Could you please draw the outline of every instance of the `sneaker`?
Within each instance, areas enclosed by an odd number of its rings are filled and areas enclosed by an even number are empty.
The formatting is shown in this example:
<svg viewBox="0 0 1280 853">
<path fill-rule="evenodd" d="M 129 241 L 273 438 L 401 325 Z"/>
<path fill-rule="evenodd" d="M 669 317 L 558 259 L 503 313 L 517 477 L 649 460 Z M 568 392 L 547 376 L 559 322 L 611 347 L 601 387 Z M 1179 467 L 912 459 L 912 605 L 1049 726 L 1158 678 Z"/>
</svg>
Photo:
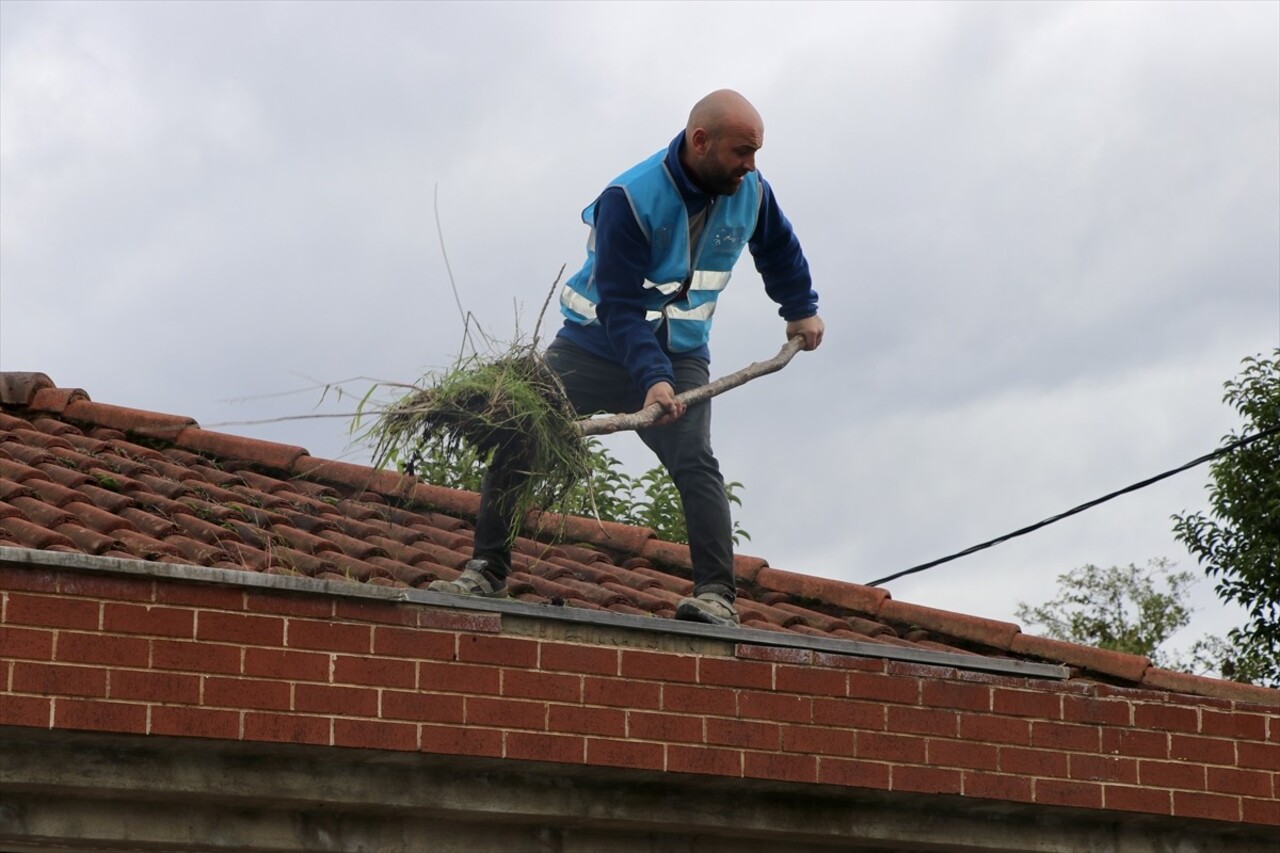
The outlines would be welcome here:
<svg viewBox="0 0 1280 853">
<path fill-rule="evenodd" d="M 675 612 L 675 619 L 700 622 L 718 625 L 735 626 L 739 624 L 739 616 L 731 600 L 718 593 L 707 592 L 681 600 Z"/>
<path fill-rule="evenodd" d="M 491 570 L 491 565 L 487 560 L 473 560 L 466 564 L 461 574 L 453 581 L 437 580 L 428 585 L 428 591 L 462 595 L 499 598 L 508 596 L 505 580 Z"/>
</svg>

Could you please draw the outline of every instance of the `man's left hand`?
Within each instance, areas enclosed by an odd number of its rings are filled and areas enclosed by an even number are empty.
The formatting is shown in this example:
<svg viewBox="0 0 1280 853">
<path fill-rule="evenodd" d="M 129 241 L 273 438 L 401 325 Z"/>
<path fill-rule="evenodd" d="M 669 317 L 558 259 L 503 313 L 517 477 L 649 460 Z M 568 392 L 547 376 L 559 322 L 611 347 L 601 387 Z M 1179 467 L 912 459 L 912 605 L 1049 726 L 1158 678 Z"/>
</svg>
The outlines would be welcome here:
<svg viewBox="0 0 1280 853">
<path fill-rule="evenodd" d="M 816 350 L 823 340 L 825 324 L 817 314 L 807 318 L 788 322 L 786 326 L 786 335 L 788 340 L 798 335 L 802 336 L 804 340 L 803 351 L 811 351 Z"/>
</svg>

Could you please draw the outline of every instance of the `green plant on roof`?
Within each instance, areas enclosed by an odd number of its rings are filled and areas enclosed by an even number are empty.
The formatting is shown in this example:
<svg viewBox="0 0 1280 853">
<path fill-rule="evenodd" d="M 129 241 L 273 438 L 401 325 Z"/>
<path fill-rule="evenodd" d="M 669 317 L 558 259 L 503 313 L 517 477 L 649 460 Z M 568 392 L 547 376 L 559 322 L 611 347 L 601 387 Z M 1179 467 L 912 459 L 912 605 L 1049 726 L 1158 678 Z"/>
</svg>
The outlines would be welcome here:
<svg viewBox="0 0 1280 853">
<path fill-rule="evenodd" d="M 110 491 L 117 492 L 121 491 L 119 482 L 109 474 L 101 470 L 96 470 L 91 472 L 100 487 Z"/>
</svg>

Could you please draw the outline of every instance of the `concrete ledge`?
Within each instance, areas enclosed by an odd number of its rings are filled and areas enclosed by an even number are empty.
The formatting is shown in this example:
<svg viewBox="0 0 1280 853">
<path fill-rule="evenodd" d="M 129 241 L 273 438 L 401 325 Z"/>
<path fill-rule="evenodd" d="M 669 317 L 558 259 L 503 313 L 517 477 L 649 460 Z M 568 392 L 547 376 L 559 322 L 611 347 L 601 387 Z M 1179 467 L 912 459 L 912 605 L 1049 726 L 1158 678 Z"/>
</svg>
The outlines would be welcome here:
<svg viewBox="0 0 1280 853">
<path fill-rule="evenodd" d="M 195 739 L 108 735 L 0 727 L 0 848 L 9 851 L 71 848 L 80 851 L 233 851 L 361 850 L 391 853 L 491 853 L 496 850 L 568 853 L 736 853 L 759 850 L 810 853 L 928 850 L 1063 853 L 1217 853 L 1273 853 L 1275 840 L 1263 827 L 995 802 L 971 798 L 733 780 L 678 774 L 328 748 L 230 743 Z"/>
</svg>

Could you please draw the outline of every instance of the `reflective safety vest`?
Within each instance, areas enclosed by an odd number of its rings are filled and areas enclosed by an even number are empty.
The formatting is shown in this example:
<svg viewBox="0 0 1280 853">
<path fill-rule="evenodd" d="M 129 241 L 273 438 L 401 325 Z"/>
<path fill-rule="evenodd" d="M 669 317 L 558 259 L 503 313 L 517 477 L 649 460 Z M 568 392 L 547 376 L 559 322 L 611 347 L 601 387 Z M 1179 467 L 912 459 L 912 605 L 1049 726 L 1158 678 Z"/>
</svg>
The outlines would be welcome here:
<svg viewBox="0 0 1280 853">
<path fill-rule="evenodd" d="M 618 176 L 610 185 L 622 188 L 650 245 L 650 259 L 643 283 L 646 319 L 658 335 L 665 325 L 668 352 L 693 352 L 707 343 L 717 298 L 728 283 L 732 269 L 755 230 L 763 191 L 758 174 L 750 171 L 734 196 L 714 196 L 695 247 L 691 247 L 688 211 L 683 198 L 666 164 L 667 148 Z M 569 321 L 585 325 L 597 324 L 599 297 L 595 276 L 595 201 L 582 212 L 583 222 L 593 227 L 588 239 L 586 264 L 561 289 L 561 311 Z"/>
</svg>

